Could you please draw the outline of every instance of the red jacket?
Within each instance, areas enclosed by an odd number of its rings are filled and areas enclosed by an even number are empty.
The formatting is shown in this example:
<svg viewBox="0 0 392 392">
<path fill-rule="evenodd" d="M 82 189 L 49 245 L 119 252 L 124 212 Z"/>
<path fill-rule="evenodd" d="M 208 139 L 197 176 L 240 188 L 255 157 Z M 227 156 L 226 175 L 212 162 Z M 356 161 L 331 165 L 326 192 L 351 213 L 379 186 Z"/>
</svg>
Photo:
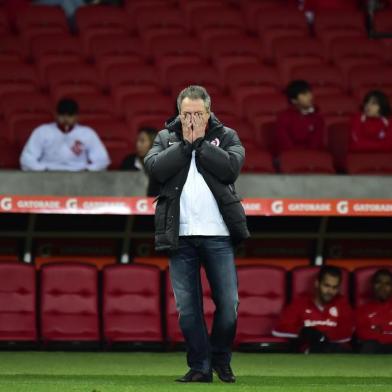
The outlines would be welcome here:
<svg viewBox="0 0 392 392">
<path fill-rule="evenodd" d="M 330 341 L 337 342 L 347 342 L 351 340 L 354 328 L 353 315 L 350 305 L 342 296 L 338 296 L 334 299 L 322 309 L 315 304 L 313 297 L 309 296 L 301 296 L 296 299 L 288 306 L 284 310 L 276 327 L 272 332 L 274 336 L 292 338 L 298 337 L 300 330 L 304 327 L 313 327 L 327 336 Z"/>
<path fill-rule="evenodd" d="M 324 124 L 323 118 L 317 111 L 307 114 L 302 114 L 298 109 L 292 106 L 278 115 L 276 127 L 277 145 L 279 152 L 296 149 L 323 149 L 325 145 Z"/>
<path fill-rule="evenodd" d="M 361 113 L 357 113 L 352 119 L 351 126 L 350 151 L 365 152 L 392 152 L 392 128 L 391 121 L 386 118 L 373 118 L 367 117 Z"/>
<path fill-rule="evenodd" d="M 362 340 L 375 340 L 384 344 L 392 344 L 392 299 L 389 301 L 384 303 L 377 301 L 372 301 L 359 307 L 356 312 L 356 329 L 358 338 Z"/>
</svg>

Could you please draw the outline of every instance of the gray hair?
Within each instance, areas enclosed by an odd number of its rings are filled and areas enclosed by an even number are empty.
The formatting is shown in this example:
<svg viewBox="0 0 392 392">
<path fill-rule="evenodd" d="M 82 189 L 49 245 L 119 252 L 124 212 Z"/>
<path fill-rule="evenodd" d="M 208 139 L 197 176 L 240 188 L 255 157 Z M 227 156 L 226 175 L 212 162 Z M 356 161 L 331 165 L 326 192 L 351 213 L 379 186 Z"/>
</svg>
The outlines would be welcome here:
<svg viewBox="0 0 392 392">
<path fill-rule="evenodd" d="M 181 111 L 181 105 L 182 101 L 186 98 L 188 98 L 192 100 L 202 99 L 204 103 L 205 108 L 208 113 L 210 113 L 211 109 L 211 99 L 207 91 L 204 87 L 195 85 L 191 85 L 181 91 L 177 98 L 177 106 L 179 114 Z"/>
</svg>

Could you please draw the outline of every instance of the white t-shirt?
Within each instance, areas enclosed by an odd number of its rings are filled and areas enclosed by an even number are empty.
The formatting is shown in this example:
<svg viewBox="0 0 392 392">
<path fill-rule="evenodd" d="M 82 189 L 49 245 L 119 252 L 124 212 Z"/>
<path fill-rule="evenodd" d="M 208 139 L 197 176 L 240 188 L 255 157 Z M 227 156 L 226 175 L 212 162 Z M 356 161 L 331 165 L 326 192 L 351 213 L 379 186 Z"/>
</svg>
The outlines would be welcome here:
<svg viewBox="0 0 392 392">
<path fill-rule="evenodd" d="M 47 170 L 60 171 L 80 171 L 85 170 L 96 171 L 105 170 L 111 162 L 105 147 L 94 130 L 89 127 L 76 124 L 70 132 L 66 133 L 60 130 L 55 122 L 41 125 L 33 131 L 22 152 L 20 159 L 21 169 L 28 171 L 43 171 Z"/>
<path fill-rule="evenodd" d="M 202 175 L 198 172 L 195 160 L 195 151 L 193 151 L 191 163 L 186 181 L 180 197 L 180 216 L 179 235 L 182 236 L 229 236 L 229 232 L 220 212 L 216 200 Z"/>
</svg>

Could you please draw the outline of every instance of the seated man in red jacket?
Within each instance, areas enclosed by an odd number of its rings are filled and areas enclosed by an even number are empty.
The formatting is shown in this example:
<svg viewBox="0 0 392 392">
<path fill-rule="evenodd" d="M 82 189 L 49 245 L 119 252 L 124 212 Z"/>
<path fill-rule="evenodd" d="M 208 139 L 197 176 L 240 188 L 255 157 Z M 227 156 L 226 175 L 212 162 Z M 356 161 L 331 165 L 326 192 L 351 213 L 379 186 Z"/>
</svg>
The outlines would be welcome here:
<svg viewBox="0 0 392 392">
<path fill-rule="evenodd" d="M 282 313 L 280 319 L 272 333 L 275 337 L 284 337 L 293 339 L 294 347 L 296 351 L 303 352 L 322 353 L 331 352 L 345 352 L 349 350 L 347 343 L 351 341 L 353 330 L 353 317 L 351 308 L 346 299 L 339 294 L 342 278 L 342 273 L 339 268 L 332 266 L 325 266 L 321 268 L 315 283 L 315 290 L 313 295 L 306 295 L 295 298 L 291 302 Z"/>
<path fill-rule="evenodd" d="M 372 281 L 373 293 L 374 299 L 358 308 L 356 312 L 356 334 L 359 341 L 360 352 L 365 353 L 392 353 L 392 272 L 387 269 L 380 269 L 374 275 Z"/>
<path fill-rule="evenodd" d="M 290 107 L 278 115 L 276 126 L 277 138 L 277 145 L 279 152 L 297 149 L 323 149 L 325 146 L 325 137 L 324 122 L 323 118 L 314 106 L 313 101 L 313 96 L 310 85 L 306 81 L 300 80 L 294 80 L 286 87 L 286 93 Z"/>
<path fill-rule="evenodd" d="M 353 117 L 351 125 L 351 136 L 350 151 L 357 152 L 392 152 L 392 138 L 391 109 L 388 97 L 381 91 L 374 90 L 369 92 L 364 98 L 362 111 L 358 113 Z"/>
</svg>

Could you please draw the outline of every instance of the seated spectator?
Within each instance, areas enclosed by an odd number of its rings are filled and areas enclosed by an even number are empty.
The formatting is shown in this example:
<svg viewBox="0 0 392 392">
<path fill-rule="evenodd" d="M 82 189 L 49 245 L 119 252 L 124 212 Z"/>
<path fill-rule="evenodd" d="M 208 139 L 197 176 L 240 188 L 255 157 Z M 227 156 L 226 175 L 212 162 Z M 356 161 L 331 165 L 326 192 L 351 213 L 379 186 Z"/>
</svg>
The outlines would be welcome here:
<svg viewBox="0 0 392 392">
<path fill-rule="evenodd" d="M 343 352 L 348 351 L 349 346 L 347 344 L 351 340 L 353 332 L 353 322 L 352 311 L 346 299 L 339 294 L 342 278 L 342 274 L 339 268 L 331 266 L 325 266 L 320 269 L 318 277 L 315 283 L 315 291 L 313 295 L 305 295 L 294 299 L 291 304 L 286 307 L 282 313 L 279 321 L 272 333 L 274 336 L 281 337 L 291 338 L 295 350 L 301 352 Z"/>
<path fill-rule="evenodd" d="M 363 108 L 361 112 L 356 114 L 352 119 L 350 137 L 350 151 L 359 152 L 392 152 L 392 128 L 390 116 L 391 114 L 391 107 L 387 96 L 380 91 L 375 90 L 368 93 L 363 100 Z"/>
<path fill-rule="evenodd" d="M 279 152 L 296 149 L 323 149 L 325 145 L 324 124 L 323 118 L 314 106 L 313 101 L 313 96 L 310 85 L 306 81 L 300 80 L 294 80 L 286 87 L 286 94 L 291 107 L 278 115 L 276 127 L 277 137 L 277 145 Z"/>
<path fill-rule="evenodd" d="M 123 170 L 140 171 L 144 171 L 144 158 L 149 150 L 151 149 L 154 140 L 157 133 L 157 129 L 153 128 L 144 127 L 139 130 L 136 142 L 136 153 L 130 155 L 126 157 L 122 163 L 121 168 Z M 149 177 L 149 181 L 147 191 L 147 196 L 156 196 L 159 194 L 160 186 L 154 179 L 150 178 Z"/>
<path fill-rule="evenodd" d="M 359 307 L 356 312 L 356 334 L 359 341 L 359 346 L 360 352 L 372 354 L 383 353 L 392 353 L 392 272 L 387 269 L 380 269 L 374 275 L 372 280 L 373 300 Z"/>
<path fill-rule="evenodd" d="M 106 149 L 95 131 L 87 126 L 83 126 L 77 123 L 79 110 L 78 105 L 73 99 L 61 99 L 57 106 L 57 113 L 56 122 L 42 125 L 37 128 L 33 131 L 22 152 L 20 159 L 20 163 L 23 170 L 29 171 L 43 171 L 47 170 L 60 171 L 80 171 L 84 170 L 95 171 L 105 170 L 110 163 L 110 160 Z"/>
</svg>

